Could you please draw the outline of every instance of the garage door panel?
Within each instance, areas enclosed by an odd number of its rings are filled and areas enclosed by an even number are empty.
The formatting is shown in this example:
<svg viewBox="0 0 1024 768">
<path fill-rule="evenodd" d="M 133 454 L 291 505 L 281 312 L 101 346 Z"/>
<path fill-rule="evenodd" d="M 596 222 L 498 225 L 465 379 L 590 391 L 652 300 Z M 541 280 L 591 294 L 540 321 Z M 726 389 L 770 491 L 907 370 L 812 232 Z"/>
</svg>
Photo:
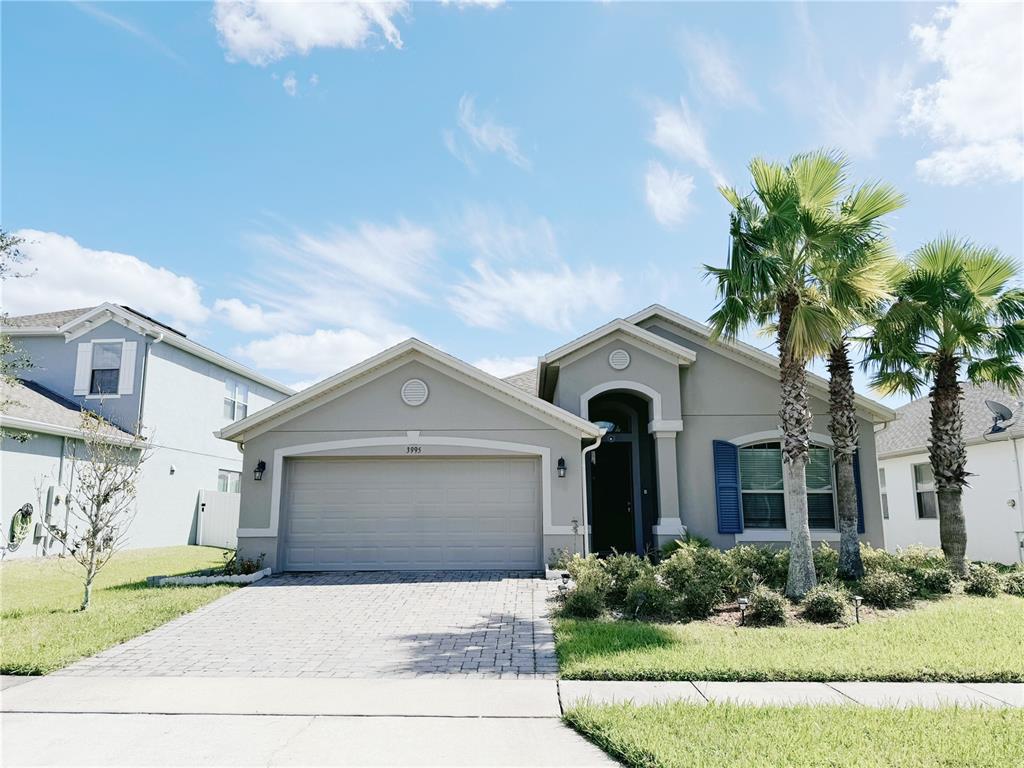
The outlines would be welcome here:
<svg viewBox="0 0 1024 768">
<path fill-rule="evenodd" d="M 286 496 L 282 514 L 286 516 L 284 550 L 285 567 L 292 570 L 408 569 L 538 569 L 542 563 L 539 461 L 531 458 L 503 458 L 290 460 L 287 467 Z"/>
</svg>

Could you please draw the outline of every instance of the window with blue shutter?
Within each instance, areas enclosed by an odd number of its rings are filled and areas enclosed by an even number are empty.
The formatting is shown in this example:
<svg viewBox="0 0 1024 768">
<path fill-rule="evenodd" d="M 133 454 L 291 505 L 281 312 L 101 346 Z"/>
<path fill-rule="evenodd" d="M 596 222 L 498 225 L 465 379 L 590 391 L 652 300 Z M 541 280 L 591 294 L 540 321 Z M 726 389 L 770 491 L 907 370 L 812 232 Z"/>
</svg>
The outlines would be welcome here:
<svg viewBox="0 0 1024 768">
<path fill-rule="evenodd" d="M 718 529 L 719 533 L 741 533 L 743 529 L 739 465 L 739 451 L 737 446 L 728 441 L 714 440 L 713 451 Z"/>
</svg>

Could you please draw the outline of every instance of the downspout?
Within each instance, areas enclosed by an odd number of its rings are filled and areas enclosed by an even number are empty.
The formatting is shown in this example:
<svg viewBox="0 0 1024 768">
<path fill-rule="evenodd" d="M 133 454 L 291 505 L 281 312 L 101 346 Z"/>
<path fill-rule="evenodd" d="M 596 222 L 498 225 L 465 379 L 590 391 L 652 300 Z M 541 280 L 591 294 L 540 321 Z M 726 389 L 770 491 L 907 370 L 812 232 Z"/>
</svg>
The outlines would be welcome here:
<svg viewBox="0 0 1024 768">
<path fill-rule="evenodd" d="M 1014 437 L 1009 440 L 1014 457 L 1016 469 L 1017 485 L 1017 505 L 1021 520 L 1020 528 L 1016 533 L 1018 540 L 1018 562 L 1024 562 L 1024 480 L 1022 480 L 1021 468 L 1021 464 L 1017 446 L 1017 442 L 1019 438 Z"/>
<path fill-rule="evenodd" d="M 136 431 L 141 434 L 143 425 L 143 418 L 148 368 L 151 347 L 163 341 L 165 335 L 161 332 L 151 342 L 147 340 L 145 346 L 141 379 L 139 393 L 140 391 L 138 414 L 136 425 Z"/>
<path fill-rule="evenodd" d="M 582 512 L 583 522 L 583 554 L 585 558 L 589 553 L 589 512 L 588 489 L 586 463 L 588 453 L 594 451 L 601 445 L 602 439 L 606 431 L 605 429 L 601 429 L 595 442 L 582 450 L 581 457 L 581 473 L 583 508 Z"/>
</svg>

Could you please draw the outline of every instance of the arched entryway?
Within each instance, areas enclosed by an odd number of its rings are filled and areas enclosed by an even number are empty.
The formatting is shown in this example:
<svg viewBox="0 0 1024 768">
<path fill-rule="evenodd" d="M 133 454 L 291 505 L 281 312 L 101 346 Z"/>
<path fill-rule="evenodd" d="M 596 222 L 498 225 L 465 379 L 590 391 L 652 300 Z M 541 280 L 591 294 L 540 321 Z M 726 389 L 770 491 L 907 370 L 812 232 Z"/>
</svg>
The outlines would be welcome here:
<svg viewBox="0 0 1024 768">
<path fill-rule="evenodd" d="M 597 395 L 589 400 L 588 419 L 607 429 L 600 447 L 590 454 L 587 470 L 588 484 L 588 516 L 591 532 L 591 551 L 603 555 L 613 551 L 643 553 L 655 548 L 653 529 L 658 517 L 654 451 L 654 440 L 648 430 L 650 408 L 647 400 L 628 391 L 612 391 Z"/>
</svg>

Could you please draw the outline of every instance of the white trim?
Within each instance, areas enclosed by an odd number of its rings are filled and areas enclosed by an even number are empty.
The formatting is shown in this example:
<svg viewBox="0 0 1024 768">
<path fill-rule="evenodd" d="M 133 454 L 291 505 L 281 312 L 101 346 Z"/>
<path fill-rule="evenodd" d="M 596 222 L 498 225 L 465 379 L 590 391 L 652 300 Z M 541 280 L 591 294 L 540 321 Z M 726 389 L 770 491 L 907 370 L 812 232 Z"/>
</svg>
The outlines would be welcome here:
<svg viewBox="0 0 1024 768">
<path fill-rule="evenodd" d="M 731 438 L 727 441 L 741 447 L 750 444 L 772 440 L 781 440 L 783 434 L 781 429 L 775 429 L 756 432 Z M 834 447 L 831 437 L 823 433 L 809 432 L 810 443 L 826 446 L 830 448 Z"/>
<path fill-rule="evenodd" d="M 603 340 L 607 337 L 619 333 L 628 337 L 631 342 L 635 343 L 646 351 L 669 362 L 688 366 L 696 360 L 696 352 L 664 338 L 623 319 L 616 319 L 548 353 L 540 358 L 540 364 L 548 364 L 558 361 L 562 361 L 569 356 Z"/>
<path fill-rule="evenodd" d="M 711 342 L 711 329 L 706 325 L 682 315 L 659 304 L 654 304 L 624 319 L 630 323 L 639 323 L 654 318 L 660 318 L 689 332 L 714 346 L 715 350 L 736 361 L 767 373 L 775 378 L 779 376 L 778 358 L 740 340 L 719 339 Z M 896 418 L 896 411 L 862 395 L 856 393 L 855 400 L 857 408 L 876 417 L 875 421 L 886 422 Z M 808 371 L 807 380 L 810 388 L 816 390 L 816 395 L 828 398 L 828 381 L 822 377 Z"/>
<path fill-rule="evenodd" d="M 668 518 L 664 521 L 661 521 L 653 526 L 652 531 L 653 535 L 670 536 L 685 536 L 687 532 L 687 526 L 683 525 L 681 521 L 677 518 Z"/>
<path fill-rule="evenodd" d="M 59 436 L 77 438 L 83 438 L 85 434 L 79 429 L 4 414 L 0 414 L 0 427 L 23 431 L 35 432 Z M 133 437 L 126 433 L 123 437 L 116 435 L 103 435 L 103 441 L 114 444 L 130 444 L 134 441 Z M 140 447 L 149 444 L 145 441 L 139 441 Z"/>
<path fill-rule="evenodd" d="M 588 419 L 589 413 L 589 400 L 602 393 L 615 390 L 624 390 L 638 392 L 647 396 L 652 404 L 652 422 L 662 422 L 662 397 L 658 391 L 647 385 L 636 381 L 618 380 L 604 382 L 596 385 L 580 395 L 580 414 L 583 419 Z"/>
<path fill-rule="evenodd" d="M 320 403 L 341 396 L 349 385 L 360 386 L 371 381 L 370 374 L 383 375 L 380 371 L 384 366 L 403 364 L 406 358 L 415 359 L 509 406 L 530 414 L 566 433 L 578 438 L 597 438 L 600 429 L 584 419 L 513 386 L 415 338 L 410 338 L 358 364 L 228 426 L 215 433 L 218 438 L 242 442 L 270 429 L 275 419 L 287 420 L 287 414 L 304 406 L 315 407 Z"/>
<path fill-rule="evenodd" d="M 13 336 L 33 336 L 62 335 L 68 343 L 96 326 L 111 320 L 142 335 L 165 336 L 164 341 L 191 354 L 263 385 L 276 392 L 286 395 L 294 394 L 294 390 L 214 351 L 192 341 L 165 326 L 149 321 L 122 307 L 109 303 L 104 303 L 56 328 L 21 328 L 0 326 L 3 334 Z"/>
<path fill-rule="evenodd" d="M 573 534 L 571 525 L 554 525 L 552 521 L 551 478 L 551 450 L 544 446 L 473 438 L 430 436 L 393 436 L 329 441 L 291 446 L 274 450 L 271 473 L 271 515 L 269 525 L 265 528 L 239 528 L 236 534 L 240 537 L 278 537 L 283 483 L 283 466 L 286 458 L 315 454 L 322 454 L 327 451 L 348 451 L 353 449 L 386 446 L 403 447 L 414 441 L 419 445 L 434 445 L 478 448 L 540 457 L 541 465 L 542 525 L 544 535 L 563 534 Z M 354 458 L 359 454 L 338 454 L 340 458 L 349 457 Z M 387 458 L 375 454 L 371 457 Z"/>
<path fill-rule="evenodd" d="M 653 420 L 648 423 L 648 432 L 652 434 L 659 433 L 676 433 L 682 431 L 684 427 L 683 420 L 663 420 Z"/>
</svg>

